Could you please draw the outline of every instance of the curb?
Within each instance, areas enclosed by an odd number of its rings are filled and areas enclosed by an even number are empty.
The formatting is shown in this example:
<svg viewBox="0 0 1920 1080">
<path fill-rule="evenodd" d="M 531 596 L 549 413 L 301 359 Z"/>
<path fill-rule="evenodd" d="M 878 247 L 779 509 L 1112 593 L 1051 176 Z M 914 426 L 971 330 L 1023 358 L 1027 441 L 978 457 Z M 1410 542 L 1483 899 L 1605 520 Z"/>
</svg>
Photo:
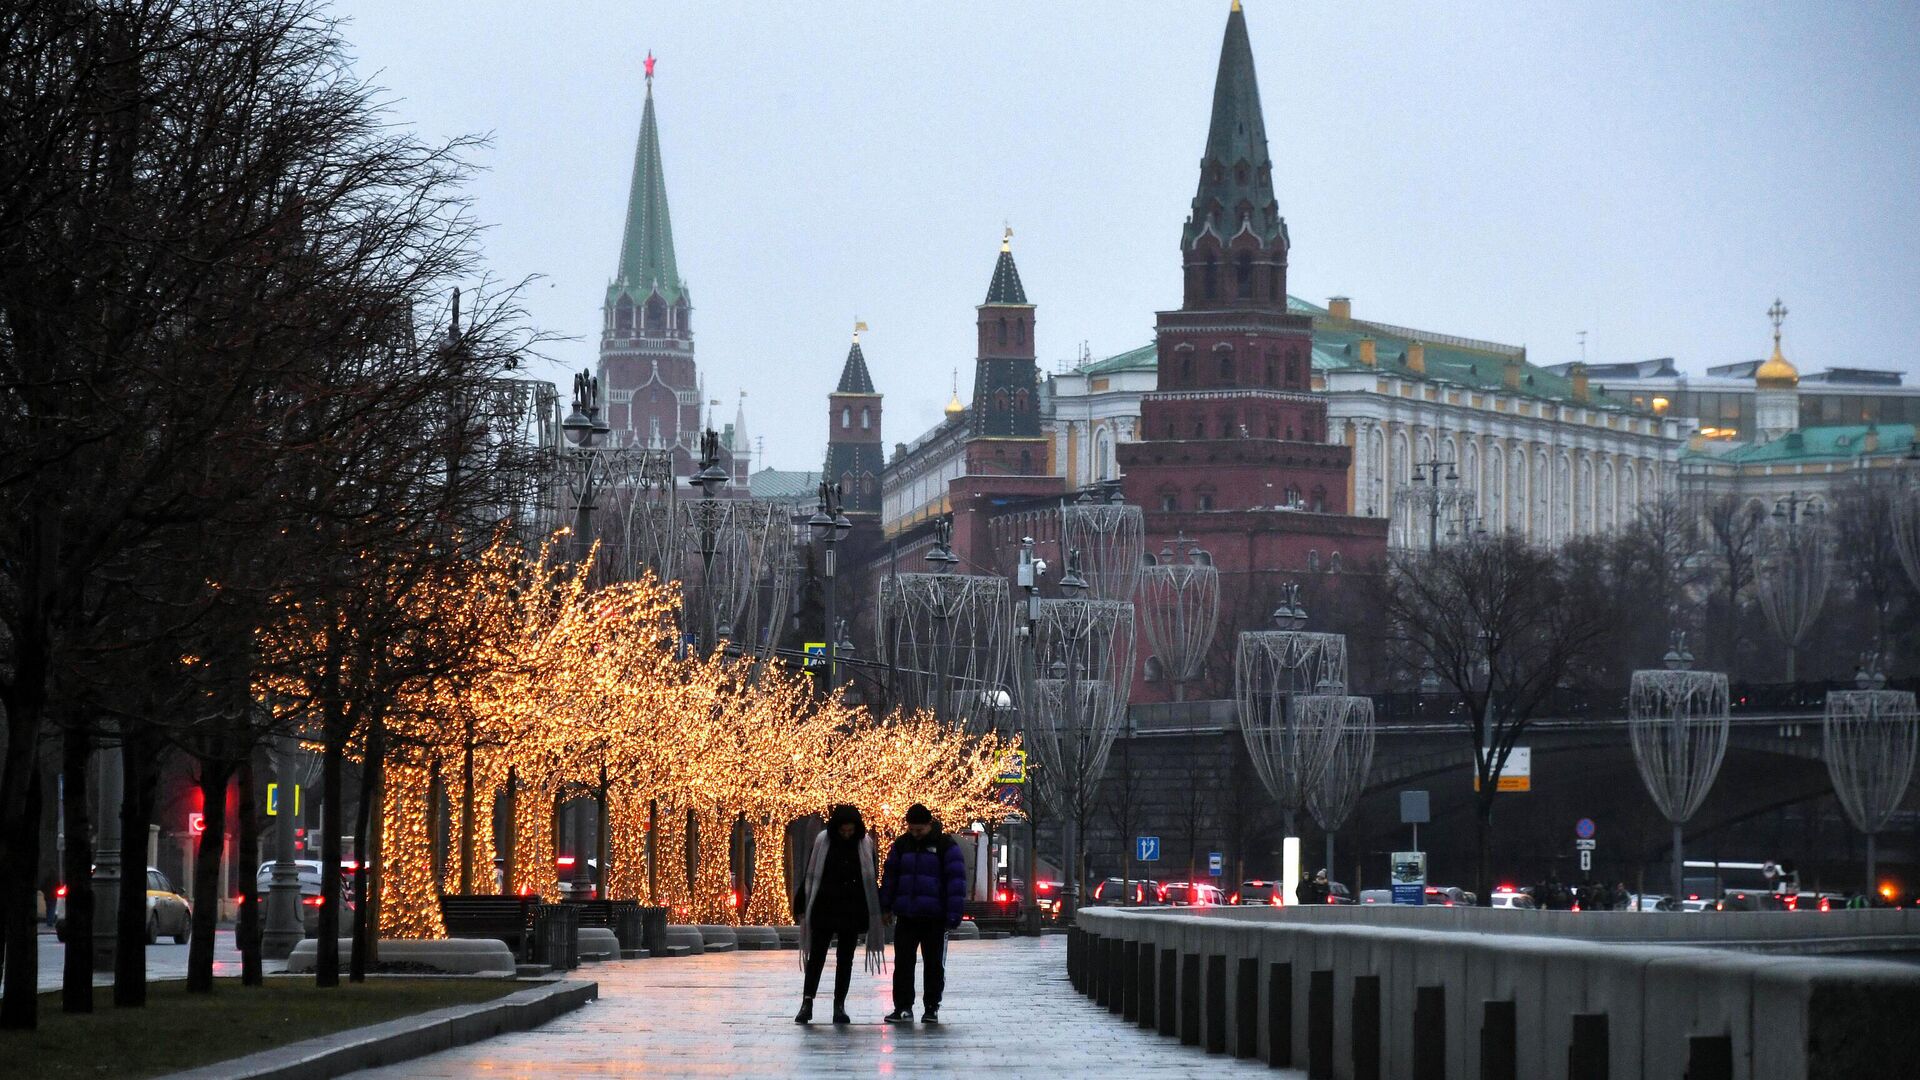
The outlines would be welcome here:
<svg viewBox="0 0 1920 1080">
<path fill-rule="evenodd" d="M 566 980 L 511 993 L 491 1002 L 446 1008 L 316 1038 L 171 1075 L 170 1080 L 251 1080 L 324 1080 L 364 1069 L 391 1064 L 480 1041 L 505 1033 L 529 1030 L 598 998 L 598 983 Z"/>
</svg>

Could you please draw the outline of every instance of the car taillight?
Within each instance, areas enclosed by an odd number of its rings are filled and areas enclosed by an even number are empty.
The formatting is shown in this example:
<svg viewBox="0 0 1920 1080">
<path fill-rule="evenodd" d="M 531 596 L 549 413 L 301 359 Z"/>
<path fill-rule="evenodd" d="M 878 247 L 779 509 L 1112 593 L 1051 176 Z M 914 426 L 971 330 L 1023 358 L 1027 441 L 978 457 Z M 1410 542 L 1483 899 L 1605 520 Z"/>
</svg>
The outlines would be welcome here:
<svg viewBox="0 0 1920 1080">
<path fill-rule="evenodd" d="M 1240 893 L 1236 892 L 1229 895 L 1228 902 L 1230 904 L 1237 905 L 1241 903 L 1241 898 Z"/>
<path fill-rule="evenodd" d="M 1821 897 L 1818 907 L 1820 911 L 1825 912 L 1831 910 L 1829 898 Z"/>
<path fill-rule="evenodd" d="M 565 867 L 570 867 L 576 864 L 575 856 L 557 856 L 555 861 L 558 866 Z"/>
<path fill-rule="evenodd" d="M 323 906 L 325 898 L 322 896 L 303 897 L 302 902 L 305 906 L 316 907 Z"/>
<path fill-rule="evenodd" d="M 1696 901 L 1700 899 L 1699 895 L 1691 893 L 1687 895 L 1687 899 L 1691 901 Z"/>
<path fill-rule="evenodd" d="M 1009 893 L 1005 890 L 1000 890 L 996 895 L 996 900 L 1003 903 L 1009 901 Z"/>
<path fill-rule="evenodd" d="M 1052 883 L 1041 881 L 1037 887 L 1039 892 L 1043 893 L 1049 891 L 1052 887 Z"/>
<path fill-rule="evenodd" d="M 730 892 L 730 906 L 737 909 L 740 903 L 740 894 L 736 889 Z"/>
<path fill-rule="evenodd" d="M 1269 896 L 1268 904 L 1278 907 L 1283 906 L 1283 902 L 1280 895 L 1277 891 Z"/>
<path fill-rule="evenodd" d="M 1102 899 L 1104 892 L 1104 881 L 1096 886 L 1094 893 L 1094 899 Z"/>
<path fill-rule="evenodd" d="M 1785 906 L 1788 910 L 1797 910 L 1798 896 L 1788 896 L 1783 898 Z"/>
<path fill-rule="evenodd" d="M 56 898 L 62 898 L 66 897 L 68 893 L 68 887 L 63 883 L 56 886 L 55 892 Z"/>
</svg>

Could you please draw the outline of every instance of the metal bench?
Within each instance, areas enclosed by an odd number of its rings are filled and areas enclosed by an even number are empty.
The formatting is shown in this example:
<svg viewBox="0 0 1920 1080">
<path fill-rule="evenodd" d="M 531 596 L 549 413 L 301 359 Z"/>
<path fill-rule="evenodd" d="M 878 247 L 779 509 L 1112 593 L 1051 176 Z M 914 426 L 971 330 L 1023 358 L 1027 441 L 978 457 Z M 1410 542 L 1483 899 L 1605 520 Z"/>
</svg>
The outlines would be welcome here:
<svg viewBox="0 0 1920 1080">
<path fill-rule="evenodd" d="M 540 896 L 487 895 L 449 895 L 440 897 L 439 902 L 447 936 L 451 938 L 489 938 L 503 940 L 516 957 L 524 960 L 528 956 L 535 916 L 542 903 Z"/>
</svg>

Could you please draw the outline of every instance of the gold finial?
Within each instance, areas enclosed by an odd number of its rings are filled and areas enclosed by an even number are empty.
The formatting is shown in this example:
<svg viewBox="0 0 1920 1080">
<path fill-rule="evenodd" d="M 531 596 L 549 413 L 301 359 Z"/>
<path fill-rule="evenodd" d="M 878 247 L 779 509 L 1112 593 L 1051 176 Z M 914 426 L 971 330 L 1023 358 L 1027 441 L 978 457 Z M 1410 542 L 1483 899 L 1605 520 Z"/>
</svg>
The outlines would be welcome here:
<svg viewBox="0 0 1920 1080">
<path fill-rule="evenodd" d="M 1242 12 L 1242 7 L 1241 0 L 1232 0 L 1231 9 L 1232 12 Z"/>
<path fill-rule="evenodd" d="M 864 322 L 856 319 L 853 330 L 853 343 L 858 344 L 860 340 L 860 334 L 869 330 L 869 326 Z"/>
<path fill-rule="evenodd" d="M 952 396 L 944 411 L 947 416 L 952 416 L 964 411 L 965 407 L 958 396 L 957 387 L 957 367 L 953 371 L 953 384 Z"/>
<path fill-rule="evenodd" d="M 1004 226 L 1003 239 L 1001 249 L 1003 253 L 1010 252 L 1010 242 L 1014 233 L 1009 224 Z"/>
</svg>

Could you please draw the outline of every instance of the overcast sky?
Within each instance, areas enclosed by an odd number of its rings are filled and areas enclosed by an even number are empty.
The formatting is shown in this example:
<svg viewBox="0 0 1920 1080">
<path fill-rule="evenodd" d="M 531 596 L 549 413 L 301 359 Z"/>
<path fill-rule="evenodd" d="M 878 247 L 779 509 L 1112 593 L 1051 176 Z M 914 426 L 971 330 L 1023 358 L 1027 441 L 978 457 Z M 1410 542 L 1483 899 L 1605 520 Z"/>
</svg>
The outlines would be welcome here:
<svg viewBox="0 0 1920 1080">
<path fill-rule="evenodd" d="M 616 265 L 649 48 L 659 57 L 654 90 L 679 266 L 693 296 L 698 362 L 726 420 L 745 388 L 749 429 L 779 468 L 819 468 L 827 405 L 856 317 L 871 324 L 863 348 L 886 407 L 887 443 L 912 439 L 937 420 L 955 367 L 970 394 L 973 306 L 983 299 L 1005 221 L 1037 319 L 1042 370 L 1053 371 L 1086 344 L 1097 358 L 1150 342 L 1154 311 L 1179 303 L 1178 235 L 1196 179 L 1228 0 L 1072 3 L 505 3 L 494 0 L 341 0 L 361 72 L 392 92 L 394 117 L 431 137 L 492 133 L 473 192 L 494 276 L 543 275 L 527 299 L 538 327 L 573 338 L 552 347 L 554 377 L 593 363 L 605 287 Z M 1920 326 L 1920 3 L 1376 2 L 1246 0 L 1280 202 L 1293 238 L 1289 291 L 1313 302 L 1344 293 L 1362 318 L 1527 346 L 1541 364 L 1577 358 L 1580 329 L 1593 362 L 1673 355 L 1684 370 L 1765 355 L 1770 301 L 1785 298 L 1787 355 L 1805 371 L 1838 364 L 1915 369 Z"/>
</svg>

